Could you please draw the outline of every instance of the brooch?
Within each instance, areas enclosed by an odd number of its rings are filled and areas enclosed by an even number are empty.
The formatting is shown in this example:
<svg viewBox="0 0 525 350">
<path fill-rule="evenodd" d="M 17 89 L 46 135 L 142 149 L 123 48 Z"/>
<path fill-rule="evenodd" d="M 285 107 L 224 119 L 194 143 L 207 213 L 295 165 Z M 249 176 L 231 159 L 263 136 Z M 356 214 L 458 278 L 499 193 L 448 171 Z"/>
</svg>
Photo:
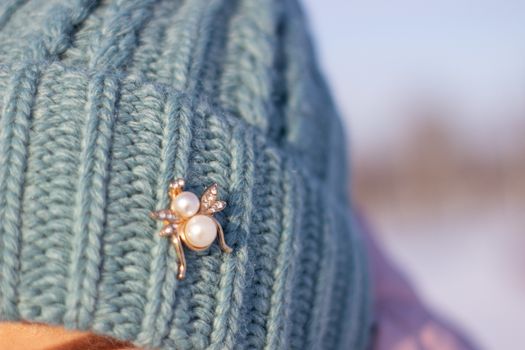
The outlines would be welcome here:
<svg viewBox="0 0 525 350">
<path fill-rule="evenodd" d="M 150 213 L 150 218 L 163 221 L 164 225 L 159 234 L 162 237 L 169 237 L 175 249 L 178 260 L 178 272 L 177 277 L 179 280 L 184 279 L 186 270 L 186 264 L 182 242 L 190 249 L 196 251 L 203 251 L 210 247 L 214 240 L 218 237 L 220 248 L 225 252 L 229 253 L 233 250 L 226 244 L 222 227 L 218 221 L 212 215 L 223 210 L 226 206 L 226 202 L 218 200 L 218 184 L 213 184 L 204 191 L 200 199 L 194 193 L 184 190 L 185 181 L 180 178 L 170 182 L 168 193 L 170 200 L 168 208 L 156 211 Z"/>
</svg>

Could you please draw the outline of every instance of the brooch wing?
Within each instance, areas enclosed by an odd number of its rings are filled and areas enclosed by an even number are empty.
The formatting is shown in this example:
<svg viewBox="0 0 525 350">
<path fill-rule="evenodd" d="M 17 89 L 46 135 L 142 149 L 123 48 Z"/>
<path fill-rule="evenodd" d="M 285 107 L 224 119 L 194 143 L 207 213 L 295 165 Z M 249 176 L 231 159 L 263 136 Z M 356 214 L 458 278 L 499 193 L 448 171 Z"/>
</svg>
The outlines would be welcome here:
<svg viewBox="0 0 525 350">
<path fill-rule="evenodd" d="M 153 219 L 166 221 L 170 223 L 177 223 L 181 220 L 180 219 L 172 210 L 168 209 L 164 209 L 156 211 L 150 213 L 150 217 Z"/>
<path fill-rule="evenodd" d="M 211 215 L 218 212 L 222 211 L 226 206 L 226 202 L 218 199 L 218 185 L 215 183 L 208 187 L 204 192 L 201 197 L 200 202 L 200 213 L 206 215 Z"/>
</svg>

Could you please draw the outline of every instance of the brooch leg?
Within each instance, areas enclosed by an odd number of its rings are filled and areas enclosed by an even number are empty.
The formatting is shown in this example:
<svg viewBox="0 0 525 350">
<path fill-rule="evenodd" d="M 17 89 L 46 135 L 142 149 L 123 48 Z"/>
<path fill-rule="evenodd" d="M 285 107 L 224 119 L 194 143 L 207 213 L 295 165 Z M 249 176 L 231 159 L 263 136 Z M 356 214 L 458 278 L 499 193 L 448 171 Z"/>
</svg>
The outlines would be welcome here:
<svg viewBox="0 0 525 350">
<path fill-rule="evenodd" d="M 177 279 L 181 280 L 185 278 L 186 266 L 185 256 L 179 234 L 178 233 L 173 235 L 172 234 L 171 240 L 175 248 L 178 260 L 178 270 Z"/>
<path fill-rule="evenodd" d="M 221 225 L 220 224 L 214 217 L 213 220 L 215 223 L 217 227 L 218 235 L 219 245 L 222 250 L 227 253 L 231 253 L 232 252 L 232 248 L 228 246 L 225 240 L 224 233 L 224 232 Z"/>
</svg>

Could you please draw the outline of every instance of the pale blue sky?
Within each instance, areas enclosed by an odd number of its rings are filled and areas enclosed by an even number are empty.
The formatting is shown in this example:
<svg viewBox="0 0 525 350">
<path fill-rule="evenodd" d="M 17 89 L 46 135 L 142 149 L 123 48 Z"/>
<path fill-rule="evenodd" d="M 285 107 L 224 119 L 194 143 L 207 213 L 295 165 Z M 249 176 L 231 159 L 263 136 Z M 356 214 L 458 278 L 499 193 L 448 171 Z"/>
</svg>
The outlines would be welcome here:
<svg viewBox="0 0 525 350">
<path fill-rule="evenodd" d="M 390 133 L 393 125 L 401 127 L 406 123 L 406 106 L 423 95 L 452 106 L 453 112 L 449 117 L 461 128 L 489 128 L 525 116 L 525 1 L 509 0 L 482 0 L 478 1 L 446 0 L 419 1 L 415 0 L 382 1 L 332 0 L 304 0 L 314 32 L 321 61 L 345 118 L 352 124 L 353 138 L 360 142 L 374 142 L 380 134 Z"/>
</svg>

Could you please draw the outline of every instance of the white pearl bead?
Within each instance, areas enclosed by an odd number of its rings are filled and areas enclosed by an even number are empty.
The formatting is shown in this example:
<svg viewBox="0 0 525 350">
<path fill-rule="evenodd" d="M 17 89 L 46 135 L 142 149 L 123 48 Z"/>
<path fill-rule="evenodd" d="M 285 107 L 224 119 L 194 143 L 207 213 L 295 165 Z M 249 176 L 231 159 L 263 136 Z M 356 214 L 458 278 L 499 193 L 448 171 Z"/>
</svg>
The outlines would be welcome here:
<svg viewBox="0 0 525 350">
<path fill-rule="evenodd" d="M 194 215 L 198 212 L 200 206 L 200 202 L 198 197 L 194 193 L 185 191 L 176 196 L 171 205 L 171 210 L 172 210 L 185 217 L 190 217 Z"/>
<path fill-rule="evenodd" d="M 217 229 L 216 224 L 213 219 L 205 215 L 197 215 L 188 220 L 185 226 L 185 235 L 188 241 L 193 245 L 197 247 L 202 248 L 209 246 L 215 239 L 217 234 Z"/>
</svg>

